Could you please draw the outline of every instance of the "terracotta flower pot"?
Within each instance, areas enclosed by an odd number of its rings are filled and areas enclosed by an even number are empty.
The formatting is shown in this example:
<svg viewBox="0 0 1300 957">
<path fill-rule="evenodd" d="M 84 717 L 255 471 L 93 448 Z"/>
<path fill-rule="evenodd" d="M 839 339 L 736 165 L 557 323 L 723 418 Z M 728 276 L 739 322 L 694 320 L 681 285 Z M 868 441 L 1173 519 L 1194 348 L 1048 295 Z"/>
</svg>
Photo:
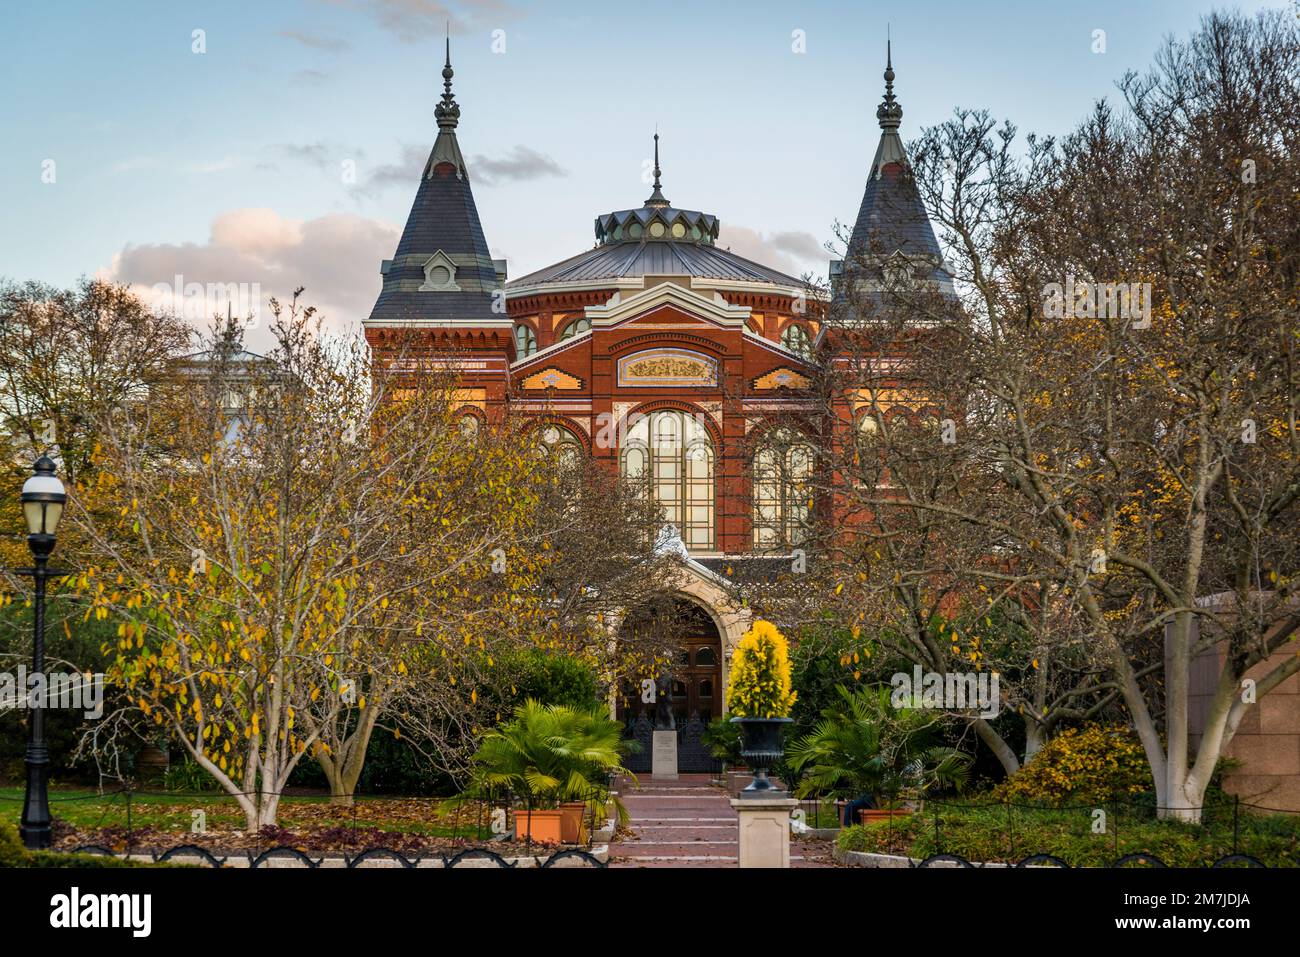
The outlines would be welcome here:
<svg viewBox="0 0 1300 957">
<path fill-rule="evenodd" d="M 559 808 L 543 810 L 535 809 L 530 810 L 524 809 L 515 812 L 515 839 L 558 844 L 562 843 L 564 812 Z"/>
<path fill-rule="evenodd" d="M 566 844 L 580 844 L 585 842 L 585 818 L 587 807 L 586 802 L 566 802 L 559 805 L 562 813 L 562 842 Z"/>
</svg>

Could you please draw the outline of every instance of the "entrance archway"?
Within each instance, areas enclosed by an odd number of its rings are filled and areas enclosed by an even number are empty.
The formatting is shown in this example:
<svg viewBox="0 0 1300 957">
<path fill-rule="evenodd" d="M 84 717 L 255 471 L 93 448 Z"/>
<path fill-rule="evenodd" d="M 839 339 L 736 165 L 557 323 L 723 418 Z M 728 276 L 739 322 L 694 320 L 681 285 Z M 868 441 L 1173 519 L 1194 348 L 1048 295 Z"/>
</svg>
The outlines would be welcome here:
<svg viewBox="0 0 1300 957">
<path fill-rule="evenodd" d="M 652 640 L 671 642 L 667 657 L 671 663 L 657 684 L 656 697 L 671 688 L 669 707 L 678 737 L 678 772 L 716 772 L 722 766 L 703 742 L 703 733 L 709 722 L 722 715 L 724 704 L 722 669 L 724 659 L 722 637 L 712 615 L 697 603 L 685 597 L 677 597 L 665 605 L 629 615 L 624 624 L 623 635 L 629 640 L 646 641 L 644 631 L 662 630 Z M 651 743 L 661 701 L 648 702 L 639 682 L 628 682 L 620 689 L 616 702 L 616 716 L 624 724 L 626 736 L 637 741 L 642 749 L 628 758 L 628 769 L 638 772 L 650 771 Z"/>
</svg>

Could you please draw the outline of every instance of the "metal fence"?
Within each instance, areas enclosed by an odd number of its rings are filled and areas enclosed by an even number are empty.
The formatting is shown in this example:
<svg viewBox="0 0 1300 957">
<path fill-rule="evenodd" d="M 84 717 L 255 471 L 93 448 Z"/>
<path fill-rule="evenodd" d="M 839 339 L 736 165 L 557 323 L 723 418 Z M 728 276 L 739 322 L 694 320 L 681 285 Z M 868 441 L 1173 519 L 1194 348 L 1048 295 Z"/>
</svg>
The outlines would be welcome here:
<svg viewBox="0 0 1300 957">
<path fill-rule="evenodd" d="M 970 859 L 995 856 L 1016 866 L 1071 867 L 1061 856 L 1045 850 L 1044 831 L 1054 831 L 1059 846 L 1073 844 L 1090 867 L 1168 866 L 1157 851 L 1141 843 L 1154 840 L 1148 826 L 1168 821 L 1160 816 L 1165 809 L 1148 798 L 1126 795 L 1074 805 L 1047 805 L 1011 802 L 959 802 L 934 798 L 918 802 L 896 817 L 875 812 L 876 826 L 884 829 L 886 853 L 901 854 L 912 842 L 933 852 L 914 866 L 981 866 Z M 1300 818 L 1292 811 L 1228 797 L 1201 805 L 1195 830 L 1165 835 L 1170 842 L 1199 846 L 1212 867 L 1266 866 L 1253 851 L 1269 846 L 1269 857 L 1281 857 L 1290 866 L 1300 866 Z M 814 805 L 821 801 L 823 823 L 828 799 L 838 812 L 835 828 L 844 826 L 846 802 L 823 797 L 806 799 Z"/>
<path fill-rule="evenodd" d="M 516 866 L 520 858 L 531 866 L 605 866 L 591 853 L 598 834 L 610 832 L 606 810 L 611 788 L 606 784 L 568 802 L 577 825 L 577 839 L 556 842 L 539 839 L 542 811 L 556 809 L 552 802 L 541 803 L 531 795 L 501 789 L 473 798 L 356 796 L 350 804 L 330 804 L 328 795 L 288 792 L 281 794 L 280 823 L 251 833 L 243 831 L 243 814 L 230 793 L 157 790 L 128 787 L 81 795 L 50 794 L 50 805 L 58 829 L 60 820 L 66 822 L 73 805 L 93 805 L 93 812 L 77 814 L 76 831 L 100 842 L 62 848 L 74 852 L 170 861 L 183 858 L 210 866 L 319 866 L 325 860 L 332 866 L 379 866 Z M 225 819 L 228 826 L 208 828 L 207 816 Z M 22 798 L 0 797 L 4 801 L 21 802 Z M 394 829 L 403 822 L 411 824 L 407 829 Z"/>
</svg>

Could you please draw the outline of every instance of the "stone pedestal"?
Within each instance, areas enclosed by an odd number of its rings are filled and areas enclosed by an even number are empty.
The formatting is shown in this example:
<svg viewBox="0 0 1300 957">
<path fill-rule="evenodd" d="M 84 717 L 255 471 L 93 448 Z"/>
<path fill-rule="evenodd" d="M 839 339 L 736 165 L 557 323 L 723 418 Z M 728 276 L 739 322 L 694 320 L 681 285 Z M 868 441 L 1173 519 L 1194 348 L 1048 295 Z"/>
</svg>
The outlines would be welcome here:
<svg viewBox="0 0 1300 957">
<path fill-rule="evenodd" d="M 730 801 L 731 806 L 737 811 L 739 818 L 738 865 L 742 868 L 790 868 L 790 813 L 799 804 L 785 792 L 778 792 L 778 795 L 753 798 L 738 798 Z"/>
<path fill-rule="evenodd" d="M 677 779 L 677 732 L 673 730 L 654 730 L 653 734 L 652 753 L 652 775 L 656 778 Z"/>
</svg>

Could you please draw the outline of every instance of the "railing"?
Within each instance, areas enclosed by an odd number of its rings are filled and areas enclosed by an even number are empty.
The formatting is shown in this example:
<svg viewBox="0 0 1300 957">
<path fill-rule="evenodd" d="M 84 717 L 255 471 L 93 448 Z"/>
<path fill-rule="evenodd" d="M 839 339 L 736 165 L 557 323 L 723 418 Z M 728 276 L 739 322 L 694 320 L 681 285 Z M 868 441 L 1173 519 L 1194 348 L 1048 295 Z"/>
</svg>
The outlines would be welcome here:
<svg viewBox="0 0 1300 957">
<path fill-rule="evenodd" d="M 148 856 L 157 861 L 192 859 L 212 867 L 229 866 L 231 860 L 253 867 L 284 865 L 315 867 L 327 859 L 336 864 L 341 857 L 347 867 L 370 866 L 507 866 L 507 858 L 522 856 L 541 866 L 603 866 L 591 853 L 597 833 L 607 828 L 606 808 L 612 780 L 569 802 L 577 833 L 573 840 L 549 841 L 538 839 L 542 807 L 532 796 L 502 789 L 459 802 L 443 797 L 356 796 L 350 804 L 330 804 L 328 795 L 287 792 L 280 794 L 280 824 L 252 832 L 243 831 L 243 814 L 227 791 L 187 792 L 122 787 L 105 792 L 70 796 L 53 793 L 49 798 L 57 829 L 75 804 L 95 805 L 91 813 L 81 813 L 75 831 L 89 840 L 68 850 L 117 857 Z M 156 823 L 157 817 L 191 816 L 190 829 Z M 209 828 L 207 817 L 222 817 L 224 826 Z M 0 801 L 21 802 L 23 798 L 0 796 Z M 148 813 L 162 805 L 168 813 Z M 415 827 L 396 830 L 404 822 Z"/>
<path fill-rule="evenodd" d="M 1143 844 L 1166 838 L 1175 843 L 1186 836 L 1206 852 L 1202 857 L 1211 867 L 1266 866 L 1259 858 L 1260 848 L 1267 846 L 1269 856 L 1300 867 L 1300 829 L 1294 812 L 1231 797 L 1210 801 L 1195 810 L 1200 818 L 1194 834 L 1182 835 L 1171 829 L 1168 834 L 1156 839 L 1144 828 L 1165 821 L 1153 799 L 1125 795 L 1094 802 L 1052 806 L 1017 802 L 961 802 L 931 798 L 910 807 L 905 815 L 887 816 L 882 812 L 868 812 L 885 832 L 879 853 L 906 854 L 909 847 L 918 849 L 924 860 L 912 866 L 980 866 L 971 859 L 997 860 L 999 866 L 1071 866 L 1060 856 L 1068 846 L 1085 867 L 1167 866 L 1159 851 Z M 1046 831 L 1053 831 L 1057 839 L 1050 842 L 1059 853 L 1047 852 Z M 844 801 L 836 802 L 843 822 Z"/>
</svg>

